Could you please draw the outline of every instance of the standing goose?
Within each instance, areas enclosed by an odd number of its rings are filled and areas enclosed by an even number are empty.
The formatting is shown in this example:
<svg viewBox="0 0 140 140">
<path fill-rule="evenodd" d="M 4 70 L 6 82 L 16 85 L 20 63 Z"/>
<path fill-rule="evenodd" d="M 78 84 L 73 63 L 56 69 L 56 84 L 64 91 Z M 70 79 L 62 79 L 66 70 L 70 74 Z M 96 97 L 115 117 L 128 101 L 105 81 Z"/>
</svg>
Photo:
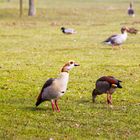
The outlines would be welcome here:
<svg viewBox="0 0 140 140">
<path fill-rule="evenodd" d="M 130 7 L 128 9 L 128 15 L 134 17 L 135 15 L 135 14 L 134 10 L 132 6 L 132 2 L 130 2 Z"/>
<path fill-rule="evenodd" d="M 102 76 L 104 77 L 100 77 L 96 82 L 96 86 L 92 93 L 92 99 L 94 103 L 95 101 L 95 99 L 97 95 L 102 95 L 100 94 L 106 93 L 107 95 L 107 101 L 109 105 L 112 105 L 112 94 L 115 92 L 116 88 L 122 88 L 121 84 L 120 86 L 120 82 L 123 82 L 121 81 L 112 76 Z"/>
<path fill-rule="evenodd" d="M 36 106 L 37 106 L 43 102 L 49 100 L 47 101 L 51 101 L 51 103 L 53 111 L 55 110 L 54 108 L 54 104 L 55 105 L 58 112 L 60 111 L 59 107 L 58 106 L 57 101 L 59 98 L 60 97 L 64 95 L 66 91 L 69 78 L 69 73 L 68 73 L 73 67 L 78 66 L 80 65 L 78 63 L 77 65 L 74 61 L 70 61 L 64 65 L 61 70 L 61 72 L 58 78 L 51 78 L 47 80 L 42 88 L 42 89 L 37 99 Z"/>
<path fill-rule="evenodd" d="M 121 30 L 121 34 L 119 34 L 113 35 L 108 38 L 104 41 L 103 42 L 109 45 L 112 45 L 112 47 L 116 46 L 120 46 L 122 43 L 126 41 L 127 37 L 127 33 L 129 30 L 130 29 L 126 27 L 122 27 Z"/>
<path fill-rule="evenodd" d="M 61 27 L 61 31 L 65 34 L 73 34 L 77 33 L 74 29 L 70 29 L 63 27 Z"/>
</svg>

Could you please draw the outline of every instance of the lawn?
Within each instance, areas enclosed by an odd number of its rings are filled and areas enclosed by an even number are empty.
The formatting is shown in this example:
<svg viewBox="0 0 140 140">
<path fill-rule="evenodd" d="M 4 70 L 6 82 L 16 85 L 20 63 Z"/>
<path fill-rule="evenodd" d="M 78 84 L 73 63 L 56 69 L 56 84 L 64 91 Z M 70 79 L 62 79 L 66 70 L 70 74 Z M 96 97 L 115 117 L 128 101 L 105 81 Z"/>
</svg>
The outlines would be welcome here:
<svg viewBox="0 0 140 140">
<path fill-rule="evenodd" d="M 0 2 L 0 89 L 0 139 L 3 140 L 96 140 L 106 140 L 110 139 L 115 140 L 136 140 L 140 139 L 140 55 L 140 34 L 134 35 L 128 35 L 128 39 L 122 46 L 123 49 L 118 49 L 112 50 L 111 46 L 106 46 L 101 42 L 114 33 L 119 33 L 122 26 L 134 27 L 140 30 L 140 2 L 135 0 L 134 6 L 136 10 L 136 16 L 133 18 L 127 16 L 127 9 L 129 5 L 129 1 L 125 0 L 55 0 L 44 0 L 36 1 L 37 13 L 36 17 L 28 17 L 28 0 L 24 1 L 24 15 L 19 19 L 18 0 L 12 0 L 9 3 L 2 0 Z M 51 102 L 44 102 L 37 109 L 35 106 L 36 99 L 45 81 L 51 77 L 57 77 L 63 65 L 70 60 L 74 60 L 81 65 L 70 71 L 70 78 L 67 92 L 58 102 L 61 112 L 53 112 L 51 106 Z M 112 75 L 123 81 L 122 84 L 123 88 L 116 91 L 113 95 L 113 108 L 109 108 L 106 102 L 106 95 L 98 96 L 95 103 L 92 103 L 91 93 L 95 86 L 96 79 L 104 75 Z M 78 33 L 74 35 L 63 35 L 59 29 L 63 26 L 76 29 Z"/>
</svg>

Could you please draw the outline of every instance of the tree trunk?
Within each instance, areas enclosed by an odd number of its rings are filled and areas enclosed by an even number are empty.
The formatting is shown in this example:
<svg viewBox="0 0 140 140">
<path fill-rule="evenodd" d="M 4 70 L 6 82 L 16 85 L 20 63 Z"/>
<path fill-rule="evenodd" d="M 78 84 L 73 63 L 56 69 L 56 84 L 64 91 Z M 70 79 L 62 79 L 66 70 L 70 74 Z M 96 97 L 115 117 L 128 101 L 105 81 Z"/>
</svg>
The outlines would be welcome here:
<svg viewBox="0 0 140 140">
<path fill-rule="evenodd" d="M 35 16 L 36 12 L 35 6 L 34 3 L 35 0 L 29 0 L 29 7 L 28 16 Z"/>
<path fill-rule="evenodd" d="M 23 14 L 22 10 L 23 12 L 23 2 L 24 1 L 20 0 L 20 17 L 22 17 L 22 12 Z"/>
</svg>

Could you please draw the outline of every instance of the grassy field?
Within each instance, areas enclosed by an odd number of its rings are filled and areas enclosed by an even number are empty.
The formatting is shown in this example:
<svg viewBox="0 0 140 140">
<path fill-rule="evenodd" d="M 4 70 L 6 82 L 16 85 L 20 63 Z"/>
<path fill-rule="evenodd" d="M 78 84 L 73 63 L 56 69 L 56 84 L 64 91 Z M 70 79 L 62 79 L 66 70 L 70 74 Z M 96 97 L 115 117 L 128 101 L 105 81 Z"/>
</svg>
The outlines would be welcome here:
<svg viewBox="0 0 140 140">
<path fill-rule="evenodd" d="M 134 35 L 128 35 L 128 39 L 122 46 L 122 50 L 118 49 L 114 50 L 109 46 L 106 46 L 100 43 L 113 33 L 119 33 L 122 26 L 134 27 L 140 30 L 140 2 L 135 0 L 136 18 L 131 18 L 127 16 L 127 9 L 130 1 L 125 0 L 98 0 L 44 0 L 36 1 L 37 9 L 37 13 L 36 17 L 27 17 L 28 1 L 26 0 L 24 4 L 24 14 L 22 18 L 19 18 L 18 4 L 18 0 L 12 0 L 9 3 L 1 0 L 0 3 L 0 87 L 0 140 L 24 140 L 28 139 L 33 140 L 101 140 L 109 139 L 116 140 L 136 140 L 140 139 L 140 51 L 140 34 Z M 70 73 L 70 78 L 67 93 L 59 101 L 60 113 L 52 111 L 50 102 L 42 103 L 36 110 L 35 105 L 36 99 L 40 91 L 42 86 L 47 79 L 51 77 L 57 77 L 63 64 L 70 60 L 74 60 L 82 66 L 74 68 Z M 93 105 L 91 98 L 91 93 L 95 85 L 96 79 L 104 75 L 113 75 L 122 81 L 123 88 L 116 91 L 113 95 L 113 102 L 114 108 L 112 109 L 107 106 L 106 99 L 106 95 L 99 96 Z M 73 28 L 77 30 L 77 34 L 68 36 L 61 33 L 59 28 L 62 26 Z"/>
</svg>

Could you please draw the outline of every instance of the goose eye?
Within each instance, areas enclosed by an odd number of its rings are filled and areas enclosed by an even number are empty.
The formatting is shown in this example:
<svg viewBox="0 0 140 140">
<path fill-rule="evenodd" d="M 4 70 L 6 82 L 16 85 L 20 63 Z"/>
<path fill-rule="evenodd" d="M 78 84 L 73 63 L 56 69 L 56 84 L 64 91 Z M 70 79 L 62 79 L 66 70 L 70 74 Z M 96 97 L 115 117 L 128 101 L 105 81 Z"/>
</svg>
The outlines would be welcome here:
<svg viewBox="0 0 140 140">
<path fill-rule="evenodd" d="M 73 64 L 75 62 L 71 61 L 70 64 Z"/>
</svg>

